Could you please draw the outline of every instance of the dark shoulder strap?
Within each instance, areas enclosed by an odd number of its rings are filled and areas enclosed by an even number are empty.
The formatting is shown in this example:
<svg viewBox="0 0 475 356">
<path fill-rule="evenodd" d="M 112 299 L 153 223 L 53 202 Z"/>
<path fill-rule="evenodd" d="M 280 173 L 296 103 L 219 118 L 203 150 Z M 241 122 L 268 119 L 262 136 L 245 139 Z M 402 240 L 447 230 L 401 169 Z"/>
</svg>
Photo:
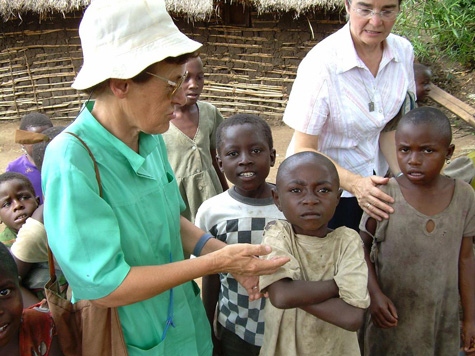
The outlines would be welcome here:
<svg viewBox="0 0 475 356">
<path fill-rule="evenodd" d="M 101 181 L 100 174 L 97 163 L 94 156 L 92 152 L 86 143 L 76 134 L 71 132 L 65 131 L 65 133 L 69 134 L 77 138 L 86 149 L 93 162 L 94 166 L 95 173 L 98 184 L 99 192 L 99 194 L 102 198 L 102 186 Z"/>
</svg>

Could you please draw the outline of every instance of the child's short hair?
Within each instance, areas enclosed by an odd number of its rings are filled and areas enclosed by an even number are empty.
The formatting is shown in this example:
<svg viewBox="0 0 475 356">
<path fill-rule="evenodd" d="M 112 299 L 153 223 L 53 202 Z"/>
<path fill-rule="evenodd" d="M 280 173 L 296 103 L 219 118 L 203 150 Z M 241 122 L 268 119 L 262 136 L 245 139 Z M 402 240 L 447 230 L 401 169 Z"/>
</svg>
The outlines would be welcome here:
<svg viewBox="0 0 475 356">
<path fill-rule="evenodd" d="M 417 77 L 425 72 L 429 74 L 430 77 L 432 74 L 432 72 L 430 68 L 422 64 L 418 63 L 414 63 L 413 67 L 414 69 L 414 73 L 415 77 Z"/>
<path fill-rule="evenodd" d="M 301 159 L 310 158 L 314 159 L 319 162 L 320 165 L 324 165 L 329 169 L 330 173 L 336 177 L 340 185 L 338 172 L 335 165 L 329 158 L 322 154 L 312 151 L 303 151 L 294 154 L 286 158 L 280 165 L 277 172 L 276 181 L 277 183 L 280 179 L 280 177 L 288 168 L 286 167 L 290 165 L 294 162 Z"/>
<path fill-rule="evenodd" d="M 24 175 L 20 173 L 14 172 L 6 172 L 1 174 L 0 175 L 0 184 L 16 179 L 17 179 L 23 182 L 24 186 L 29 190 L 30 190 L 33 196 L 36 196 L 36 194 L 33 186 L 30 180 Z"/>
<path fill-rule="evenodd" d="M 16 264 L 10 252 L 6 246 L 2 243 L 0 243 L 0 273 L 7 276 L 12 277 L 17 277 L 18 275 L 18 269 Z"/>
<path fill-rule="evenodd" d="M 447 116 L 440 110 L 434 107 L 426 106 L 414 109 L 410 111 L 401 118 L 398 124 L 396 131 L 404 124 L 408 124 L 417 125 L 425 124 L 430 125 L 433 129 L 434 127 L 438 133 L 450 143 L 452 140 L 452 132 L 450 122 Z"/>
<path fill-rule="evenodd" d="M 256 131 L 263 133 L 266 139 L 270 149 L 273 149 L 273 143 L 272 132 L 270 127 L 265 120 L 256 115 L 250 114 L 237 114 L 232 116 L 225 120 L 218 126 L 216 134 L 216 147 L 219 148 L 222 142 L 222 133 L 226 128 L 238 125 L 250 124 L 256 127 Z"/>
<path fill-rule="evenodd" d="M 52 127 L 53 125 L 52 121 L 50 119 L 47 115 L 41 113 L 35 112 L 31 113 L 30 113 L 23 116 L 20 122 L 20 130 L 26 130 L 30 127 L 36 127 L 45 126 Z"/>
<path fill-rule="evenodd" d="M 66 128 L 63 126 L 53 126 L 43 131 L 42 134 L 47 136 L 50 140 L 48 141 L 44 141 L 37 143 L 32 146 L 32 158 L 36 167 L 41 171 L 45 152 L 46 148 L 50 141 Z"/>
</svg>

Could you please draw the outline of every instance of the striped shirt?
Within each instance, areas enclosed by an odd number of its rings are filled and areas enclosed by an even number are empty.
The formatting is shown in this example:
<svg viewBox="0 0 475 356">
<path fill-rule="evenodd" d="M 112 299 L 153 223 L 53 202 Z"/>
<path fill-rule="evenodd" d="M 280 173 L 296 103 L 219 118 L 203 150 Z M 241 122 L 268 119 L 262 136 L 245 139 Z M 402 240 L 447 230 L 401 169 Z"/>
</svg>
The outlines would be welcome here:
<svg viewBox="0 0 475 356">
<path fill-rule="evenodd" d="M 350 33 L 349 24 L 316 45 L 300 63 L 297 74 L 284 115 L 284 122 L 296 131 L 318 136 L 318 150 L 327 155 L 344 168 L 362 176 L 371 176 L 374 170 L 378 175 L 385 175 L 388 166 L 379 148 L 379 135 L 384 127 L 399 111 L 408 91 L 415 92 L 413 65 L 414 56 L 412 46 L 408 41 L 391 33 L 385 41 L 383 54 L 377 74 L 375 78 L 356 53 Z M 293 140 L 286 154 L 293 154 Z M 342 196 L 351 197 L 350 193 L 345 191 Z M 368 107 L 371 101 L 374 106 L 373 111 Z"/>
</svg>

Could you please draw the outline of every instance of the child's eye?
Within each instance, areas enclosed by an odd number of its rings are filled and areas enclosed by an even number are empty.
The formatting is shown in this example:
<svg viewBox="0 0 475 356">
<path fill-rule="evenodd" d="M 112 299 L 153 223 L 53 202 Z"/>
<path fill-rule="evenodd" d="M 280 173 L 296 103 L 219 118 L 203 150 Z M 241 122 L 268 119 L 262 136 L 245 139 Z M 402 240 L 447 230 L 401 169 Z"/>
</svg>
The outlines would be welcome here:
<svg viewBox="0 0 475 356">
<path fill-rule="evenodd" d="M 257 154 L 263 151 L 260 149 L 254 149 L 253 148 L 252 153 Z"/>
<path fill-rule="evenodd" d="M 7 288 L 3 289 L 1 289 L 0 292 L 0 297 L 4 297 L 8 296 L 11 292 L 11 289 Z"/>
<path fill-rule="evenodd" d="M 20 197 L 20 200 L 27 200 L 32 198 L 32 196 L 30 195 L 24 195 Z"/>
<path fill-rule="evenodd" d="M 301 189 L 299 188 L 291 188 L 289 191 L 292 193 L 300 193 L 301 191 Z"/>
<path fill-rule="evenodd" d="M 321 188 L 316 192 L 321 193 L 327 193 L 331 191 L 327 188 Z"/>
<path fill-rule="evenodd" d="M 11 202 L 5 202 L 2 204 L 2 208 L 8 208 L 11 204 Z"/>
<path fill-rule="evenodd" d="M 427 148 L 423 151 L 426 153 L 430 153 L 434 152 L 434 150 L 429 148 Z"/>
<path fill-rule="evenodd" d="M 227 156 L 234 157 L 238 155 L 239 154 L 235 151 L 230 151 L 232 152 L 229 152 L 225 155 Z"/>
</svg>

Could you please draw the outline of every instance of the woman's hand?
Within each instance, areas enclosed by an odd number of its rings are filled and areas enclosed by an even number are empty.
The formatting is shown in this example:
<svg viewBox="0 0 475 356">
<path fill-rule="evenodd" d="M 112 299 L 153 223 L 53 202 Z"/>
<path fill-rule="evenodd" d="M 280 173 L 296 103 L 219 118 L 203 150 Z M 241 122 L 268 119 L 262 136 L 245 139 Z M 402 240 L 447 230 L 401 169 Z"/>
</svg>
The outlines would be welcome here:
<svg viewBox="0 0 475 356">
<path fill-rule="evenodd" d="M 269 254 L 272 250 L 270 246 L 263 245 L 241 244 L 235 244 L 231 245 L 228 245 L 206 256 L 214 258 L 214 273 L 225 272 L 235 275 L 248 276 L 256 276 L 270 274 L 274 273 L 277 269 L 289 261 L 291 259 L 284 257 L 278 257 L 271 259 L 260 259 L 259 256 L 265 255 Z"/>
<path fill-rule="evenodd" d="M 357 199 L 360 206 L 365 212 L 373 218 L 379 221 L 383 219 L 388 219 L 390 214 L 394 212 L 394 210 L 389 204 L 394 202 L 394 199 L 380 190 L 377 186 L 387 184 L 390 178 L 385 178 L 378 176 L 370 176 L 368 177 L 360 177 L 355 180 L 353 184 L 353 193 Z"/>
</svg>

